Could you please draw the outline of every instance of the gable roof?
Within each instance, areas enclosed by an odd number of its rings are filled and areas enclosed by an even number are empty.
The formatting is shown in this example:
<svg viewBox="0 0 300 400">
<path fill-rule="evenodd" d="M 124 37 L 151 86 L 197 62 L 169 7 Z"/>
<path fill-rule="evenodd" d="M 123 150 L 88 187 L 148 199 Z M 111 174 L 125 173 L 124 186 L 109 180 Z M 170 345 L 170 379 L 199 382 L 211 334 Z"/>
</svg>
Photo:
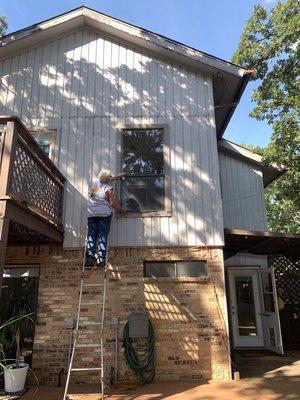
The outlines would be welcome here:
<svg viewBox="0 0 300 400">
<path fill-rule="evenodd" d="M 262 160 L 262 156 L 246 148 L 228 140 L 222 139 L 218 143 L 218 150 L 231 155 L 247 162 L 253 164 L 260 166 L 263 173 L 263 179 L 264 187 L 266 187 L 281 176 L 281 175 L 287 171 L 287 167 L 283 164 L 275 163 L 265 164 Z"/>
<path fill-rule="evenodd" d="M 30 47 L 51 39 L 68 31 L 85 26 L 96 29 L 120 39 L 141 47 L 161 57 L 195 70 L 212 77 L 213 82 L 214 102 L 217 134 L 220 138 L 225 130 L 228 123 L 251 76 L 252 72 L 234 64 L 198 50 L 166 37 L 107 15 L 87 7 L 82 6 L 64 13 L 1 37 L 0 42 L 0 59 L 24 50 L 24 47 Z"/>
</svg>

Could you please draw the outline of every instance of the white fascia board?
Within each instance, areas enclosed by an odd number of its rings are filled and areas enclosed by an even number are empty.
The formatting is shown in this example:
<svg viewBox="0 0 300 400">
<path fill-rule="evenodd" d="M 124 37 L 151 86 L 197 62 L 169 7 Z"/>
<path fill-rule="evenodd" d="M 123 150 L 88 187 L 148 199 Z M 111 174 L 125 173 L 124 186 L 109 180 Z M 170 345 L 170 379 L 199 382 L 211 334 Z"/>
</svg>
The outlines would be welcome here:
<svg viewBox="0 0 300 400">
<path fill-rule="evenodd" d="M 187 65 L 200 70 L 210 75 L 214 73 L 215 70 L 219 70 L 239 78 L 243 77 L 247 71 L 242 68 L 223 60 L 217 58 L 162 36 L 108 16 L 88 8 L 82 7 L 19 31 L 5 36 L 0 40 L 0 57 L 4 57 L 23 48 L 27 45 L 31 46 L 43 40 L 49 40 L 55 35 L 86 25 L 107 33 L 124 40 L 145 48 L 162 56 L 170 58 L 177 62 Z"/>
<path fill-rule="evenodd" d="M 262 163 L 262 157 L 246 148 L 235 143 L 224 139 L 222 139 L 218 142 L 218 146 L 222 149 L 226 150 L 239 156 L 243 157 L 260 164 Z"/>
</svg>

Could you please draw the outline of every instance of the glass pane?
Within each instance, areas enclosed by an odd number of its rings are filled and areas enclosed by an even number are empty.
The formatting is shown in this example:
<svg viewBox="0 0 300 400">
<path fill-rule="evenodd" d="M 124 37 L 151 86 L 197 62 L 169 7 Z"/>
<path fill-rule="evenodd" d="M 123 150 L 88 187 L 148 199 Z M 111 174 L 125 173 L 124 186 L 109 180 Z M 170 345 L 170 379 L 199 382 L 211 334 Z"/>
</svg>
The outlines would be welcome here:
<svg viewBox="0 0 300 400">
<path fill-rule="evenodd" d="M 161 262 L 157 263 L 145 263 L 145 277 L 175 277 L 175 263 L 166 263 Z"/>
<path fill-rule="evenodd" d="M 263 294 L 264 304 L 264 310 L 267 312 L 275 312 L 274 304 L 274 300 L 273 295 L 272 293 L 265 293 Z"/>
<path fill-rule="evenodd" d="M 165 192 L 164 177 L 145 177 L 143 178 L 129 178 L 122 182 L 121 187 L 121 202 L 123 207 L 126 211 L 133 212 L 157 211 L 164 210 L 165 206 Z"/>
<path fill-rule="evenodd" d="M 271 292 L 272 294 L 272 280 L 271 273 L 262 273 L 262 280 L 263 292 Z"/>
<path fill-rule="evenodd" d="M 269 327 L 269 339 L 270 345 L 276 347 L 276 338 L 275 329 L 273 327 Z"/>
<path fill-rule="evenodd" d="M 202 261 L 191 261 L 189 262 L 177 262 L 177 276 L 180 277 L 198 277 L 205 276 L 206 274 L 206 262 Z"/>
<path fill-rule="evenodd" d="M 34 138 L 37 142 L 46 155 L 49 156 L 50 152 L 50 148 L 53 141 L 53 133 L 41 131 L 42 132 L 36 131 L 32 131 L 31 133 Z"/>
<path fill-rule="evenodd" d="M 163 129 L 134 130 L 123 130 L 123 172 L 130 175 L 164 174 L 163 145 Z"/>
<path fill-rule="evenodd" d="M 0 321 L 5 321 L 16 314 L 16 308 L 19 315 L 24 314 L 33 313 L 32 318 L 34 319 L 36 308 L 38 289 L 38 267 L 35 266 L 32 268 L 24 266 L 20 268 L 13 268 L 10 266 L 5 268 L 3 275 L 0 308 Z M 25 359 L 31 366 L 35 324 L 29 320 L 24 320 L 24 324 L 22 326 L 22 336 L 20 344 L 22 353 Z M 15 344 L 11 345 L 7 344 L 4 349 L 6 357 L 10 359 L 14 359 L 16 354 L 16 348 Z"/>
<path fill-rule="evenodd" d="M 257 335 L 255 308 L 253 290 L 253 282 L 251 276 L 235 276 L 235 284 L 237 304 L 238 330 L 239 335 L 244 336 L 253 336 Z"/>
</svg>

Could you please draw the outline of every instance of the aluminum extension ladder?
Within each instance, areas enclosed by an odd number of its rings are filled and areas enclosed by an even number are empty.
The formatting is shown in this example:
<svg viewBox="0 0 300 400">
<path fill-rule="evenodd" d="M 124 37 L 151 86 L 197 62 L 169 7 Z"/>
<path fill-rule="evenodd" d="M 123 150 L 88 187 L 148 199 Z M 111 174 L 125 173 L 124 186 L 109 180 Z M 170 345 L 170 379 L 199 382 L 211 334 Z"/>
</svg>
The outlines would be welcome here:
<svg viewBox="0 0 300 400">
<path fill-rule="evenodd" d="M 86 269 L 85 266 L 86 254 L 87 240 L 85 243 L 84 256 L 81 277 L 79 298 L 76 325 L 74 332 L 74 339 L 67 375 L 63 400 L 67 400 L 69 395 L 74 395 L 72 394 L 68 394 L 71 372 L 90 371 L 100 371 L 101 396 L 104 400 L 105 385 L 104 380 L 104 351 L 103 336 L 105 311 L 107 280 L 107 268 L 108 246 L 107 247 L 105 267 L 101 267 L 99 272 L 103 272 L 103 283 L 84 283 L 86 275 L 90 268 Z M 101 320 L 98 322 L 89 322 L 80 323 L 81 306 L 86 304 L 82 302 L 83 290 L 87 288 L 92 288 L 103 287 L 102 300 L 98 303 L 94 303 L 101 305 Z M 96 348 L 100 348 L 100 367 L 91 367 L 73 368 L 73 365 L 76 349 L 83 348 L 94 350 Z M 81 327 L 85 327 L 95 325 L 100 327 L 100 343 L 86 344 L 78 344 L 79 330 Z"/>
</svg>

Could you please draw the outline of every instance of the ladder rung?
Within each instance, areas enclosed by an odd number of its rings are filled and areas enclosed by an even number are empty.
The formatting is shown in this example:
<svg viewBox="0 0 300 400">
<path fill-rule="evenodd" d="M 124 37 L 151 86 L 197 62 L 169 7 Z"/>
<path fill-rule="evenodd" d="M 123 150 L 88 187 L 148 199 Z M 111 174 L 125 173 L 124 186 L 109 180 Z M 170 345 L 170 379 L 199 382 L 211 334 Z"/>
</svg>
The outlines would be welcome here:
<svg viewBox="0 0 300 400">
<path fill-rule="evenodd" d="M 85 367 L 81 368 L 71 368 L 71 371 L 100 371 L 103 369 L 100 367 Z"/>
<path fill-rule="evenodd" d="M 99 348 L 101 347 L 100 343 L 95 344 L 95 343 L 91 344 L 76 344 L 76 348 L 95 348 L 99 347 Z"/>
<path fill-rule="evenodd" d="M 101 283 L 103 284 L 92 283 L 90 284 L 83 284 L 83 287 L 101 287 L 105 284 Z"/>
<path fill-rule="evenodd" d="M 83 302 L 82 301 L 81 306 L 96 305 L 100 305 L 103 306 L 103 302 Z"/>
<path fill-rule="evenodd" d="M 79 327 L 86 326 L 92 326 L 96 325 L 95 326 L 103 324 L 100 322 L 81 322 L 83 323 L 79 323 Z"/>
</svg>

